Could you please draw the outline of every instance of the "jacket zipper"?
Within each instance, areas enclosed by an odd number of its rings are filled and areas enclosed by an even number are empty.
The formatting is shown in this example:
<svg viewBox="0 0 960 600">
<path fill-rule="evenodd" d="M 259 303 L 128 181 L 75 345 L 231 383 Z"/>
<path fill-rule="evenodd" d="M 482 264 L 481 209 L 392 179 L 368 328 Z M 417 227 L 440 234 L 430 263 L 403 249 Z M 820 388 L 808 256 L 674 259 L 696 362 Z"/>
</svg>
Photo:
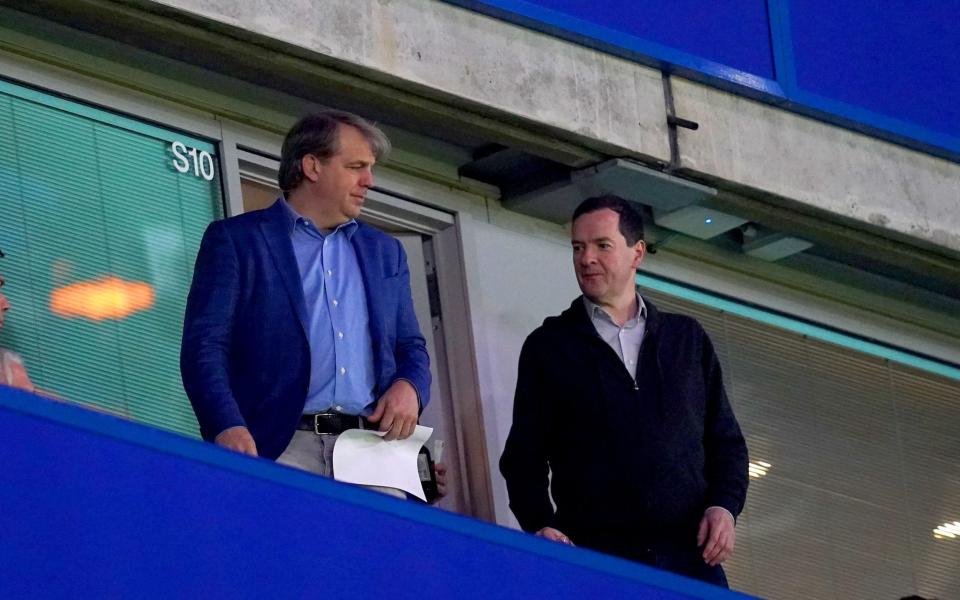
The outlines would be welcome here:
<svg viewBox="0 0 960 600">
<path fill-rule="evenodd" d="M 640 345 L 638 349 L 637 362 L 637 366 L 635 374 L 633 378 L 633 388 L 635 391 L 639 391 L 639 386 L 637 378 L 641 375 L 641 366 L 643 361 L 641 360 L 643 353 L 643 347 L 644 343 L 648 336 L 649 330 L 645 329 L 642 336 Z"/>
</svg>

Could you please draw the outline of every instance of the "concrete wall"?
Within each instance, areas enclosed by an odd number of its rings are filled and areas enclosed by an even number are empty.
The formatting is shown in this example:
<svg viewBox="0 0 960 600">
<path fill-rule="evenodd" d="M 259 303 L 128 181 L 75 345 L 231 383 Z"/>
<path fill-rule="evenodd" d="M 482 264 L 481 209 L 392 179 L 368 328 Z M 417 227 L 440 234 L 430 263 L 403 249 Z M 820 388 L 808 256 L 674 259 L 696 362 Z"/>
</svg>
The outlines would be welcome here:
<svg viewBox="0 0 960 600">
<path fill-rule="evenodd" d="M 436 1 L 420 0 L 329 0 L 319 5 L 308 0 L 252 0 L 241 3 L 224 0 L 164 0 L 161 4 L 242 31 L 291 44 L 316 55 L 341 61 L 345 68 L 375 72 L 401 86 L 407 84 L 448 97 L 486 106 L 505 120 L 519 119 L 554 128 L 559 138 L 572 139 L 602 151 L 656 161 L 670 158 L 662 87 L 658 71 Z M 694 177 L 712 178 L 760 194 L 771 194 L 925 246 L 956 254 L 960 246 L 960 165 L 913 151 L 696 84 L 675 79 L 674 96 L 678 115 L 701 122 L 699 132 L 681 130 L 679 143 L 684 171 Z"/>
<path fill-rule="evenodd" d="M 814 209 L 819 209 L 960 253 L 960 165 L 716 90 L 696 83 L 674 79 L 674 95 L 677 114 L 700 123 L 698 131 L 678 130 L 682 168 L 793 200 Z"/>
<path fill-rule="evenodd" d="M 320 4 L 306 0 L 253 0 L 241 3 L 228 0 L 185 1 L 169 0 L 161 3 L 232 27 L 284 42 L 318 54 L 460 98 L 497 110 L 659 159 L 669 158 L 662 88 L 657 71 L 517 27 L 440 2 L 416 0 L 328 0 Z"/>
</svg>

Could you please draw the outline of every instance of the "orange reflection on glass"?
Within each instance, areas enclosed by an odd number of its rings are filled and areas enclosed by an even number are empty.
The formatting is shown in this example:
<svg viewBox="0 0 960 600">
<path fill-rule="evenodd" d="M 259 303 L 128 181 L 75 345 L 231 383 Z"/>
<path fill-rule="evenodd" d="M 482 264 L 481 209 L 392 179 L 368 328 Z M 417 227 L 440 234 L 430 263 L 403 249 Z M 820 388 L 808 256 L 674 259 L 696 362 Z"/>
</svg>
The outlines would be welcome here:
<svg viewBox="0 0 960 600">
<path fill-rule="evenodd" d="M 155 298 L 154 287 L 142 282 L 128 282 L 116 277 L 106 277 L 96 281 L 75 283 L 53 290 L 50 301 L 50 308 L 53 313 L 66 318 L 84 317 L 97 321 L 107 319 L 122 319 L 138 312 L 152 308 Z"/>
</svg>

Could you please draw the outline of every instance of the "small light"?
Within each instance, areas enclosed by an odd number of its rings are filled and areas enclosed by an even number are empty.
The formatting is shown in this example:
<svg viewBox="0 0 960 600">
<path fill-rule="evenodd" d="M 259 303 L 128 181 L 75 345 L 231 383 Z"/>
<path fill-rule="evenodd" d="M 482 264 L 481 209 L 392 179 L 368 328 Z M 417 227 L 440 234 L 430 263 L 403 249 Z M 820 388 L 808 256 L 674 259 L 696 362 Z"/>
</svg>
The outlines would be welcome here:
<svg viewBox="0 0 960 600">
<path fill-rule="evenodd" d="M 933 534 L 936 539 L 955 539 L 960 538 L 960 520 L 948 523 L 944 523 L 933 530 Z"/>
<path fill-rule="evenodd" d="M 708 217 L 704 219 L 705 224 L 709 225 L 713 223 L 713 219 L 712 217 Z"/>
<path fill-rule="evenodd" d="M 764 477 L 772 466 L 770 463 L 763 461 L 750 461 L 748 468 L 748 473 L 750 478 L 758 479 Z"/>
</svg>

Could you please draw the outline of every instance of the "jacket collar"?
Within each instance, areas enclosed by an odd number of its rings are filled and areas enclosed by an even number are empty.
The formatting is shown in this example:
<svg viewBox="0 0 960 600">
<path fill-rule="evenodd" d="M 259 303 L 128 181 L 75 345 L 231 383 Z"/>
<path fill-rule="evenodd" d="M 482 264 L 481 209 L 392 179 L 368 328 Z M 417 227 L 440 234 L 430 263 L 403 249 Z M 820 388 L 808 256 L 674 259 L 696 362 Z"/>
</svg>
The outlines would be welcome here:
<svg viewBox="0 0 960 600">
<path fill-rule="evenodd" d="M 592 337 L 597 337 L 598 335 L 586 309 L 583 296 L 582 295 L 573 300 L 569 308 L 562 312 L 559 318 L 567 325 L 573 328 L 583 334 Z M 646 309 L 646 323 L 645 325 L 648 335 L 655 335 L 657 331 L 659 323 L 659 312 L 655 305 L 646 296 L 640 295 L 643 301 Z"/>
</svg>

